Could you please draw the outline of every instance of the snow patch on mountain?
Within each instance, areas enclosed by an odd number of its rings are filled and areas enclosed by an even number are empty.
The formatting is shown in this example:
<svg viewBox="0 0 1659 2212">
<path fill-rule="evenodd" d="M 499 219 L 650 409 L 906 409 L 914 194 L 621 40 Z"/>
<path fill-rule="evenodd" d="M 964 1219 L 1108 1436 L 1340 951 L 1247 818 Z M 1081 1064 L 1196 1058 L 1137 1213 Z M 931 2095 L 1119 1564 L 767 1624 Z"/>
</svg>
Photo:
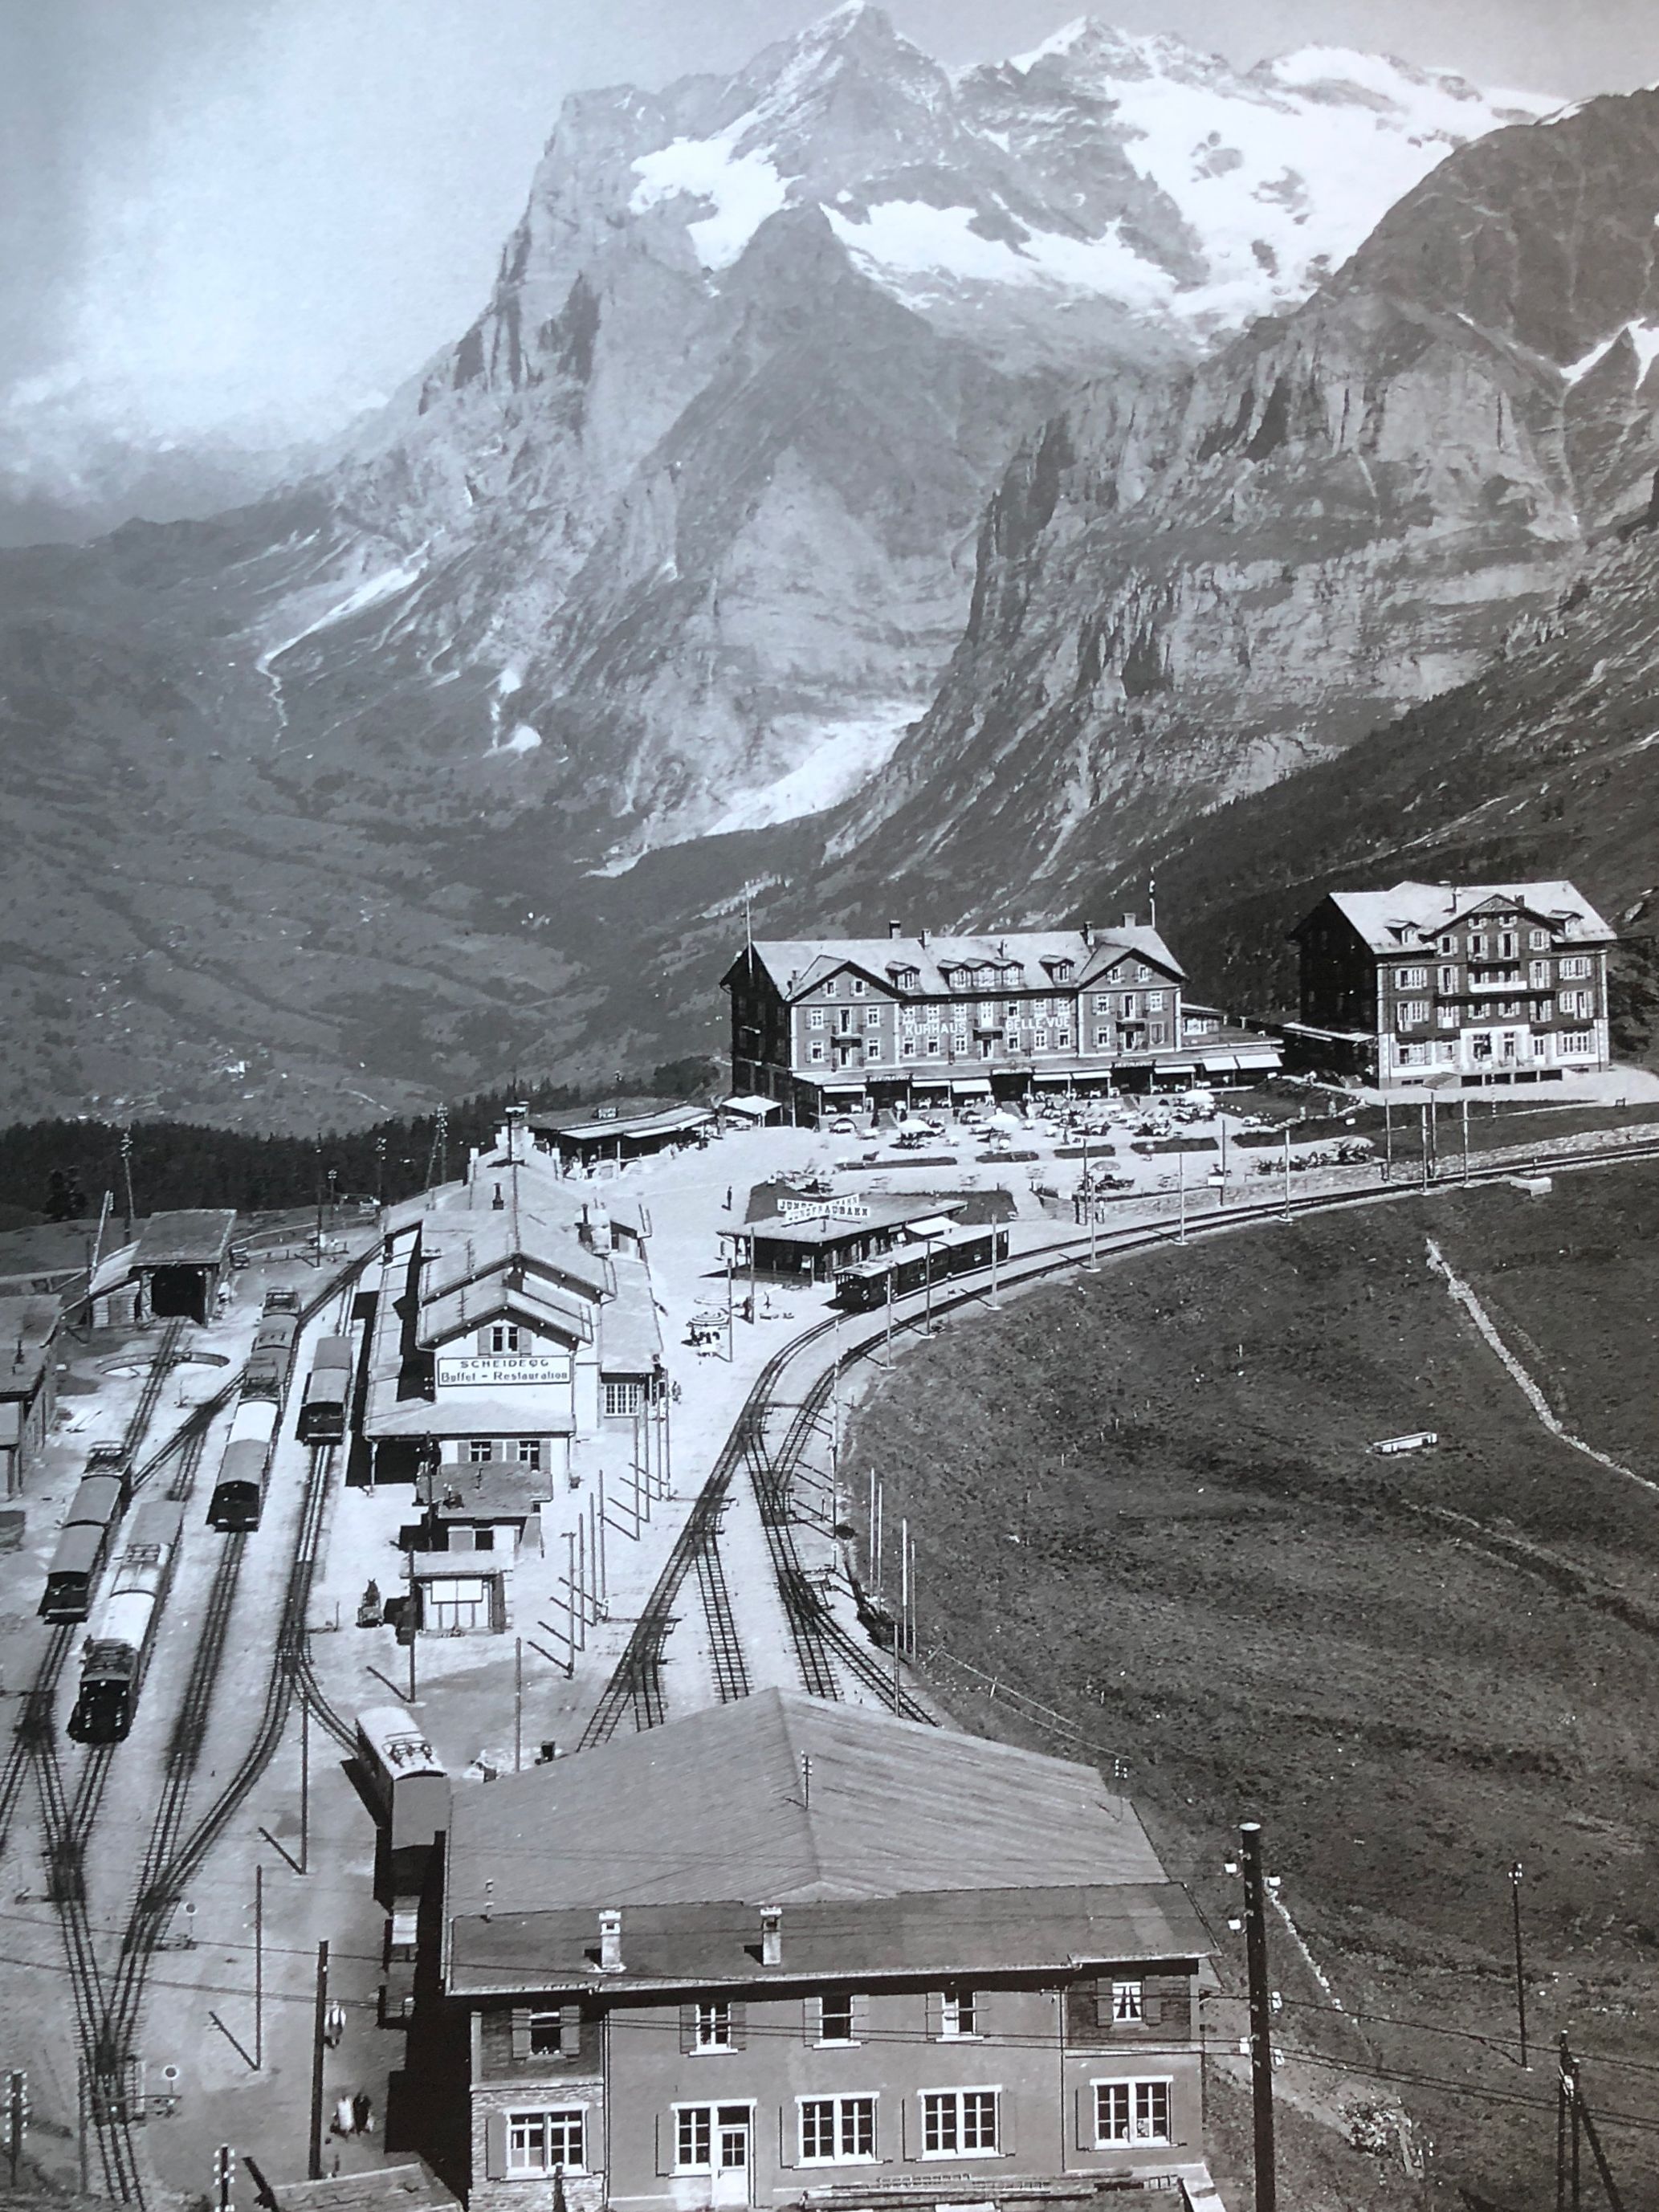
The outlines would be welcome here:
<svg viewBox="0 0 1659 2212">
<path fill-rule="evenodd" d="M 715 835 L 770 826 L 827 810 L 848 797 L 888 763 L 907 727 L 925 710 L 926 700 L 910 699 L 884 702 L 866 716 L 821 726 L 799 764 L 787 774 L 763 787 L 737 793 L 708 833 Z"/>
<path fill-rule="evenodd" d="M 851 221 L 832 207 L 824 211 L 838 239 L 873 273 L 902 281 L 933 275 L 967 283 L 1050 285 L 1103 295 L 1143 311 L 1163 308 L 1175 293 L 1175 280 L 1167 270 L 1141 255 L 1122 239 L 1121 222 L 1113 222 L 1098 238 L 1082 240 L 1056 232 L 1029 230 L 1018 244 L 984 235 L 974 228 L 975 210 L 963 206 L 940 208 L 918 201 L 886 201 L 872 205 L 864 222 Z"/>
<path fill-rule="evenodd" d="M 709 205 L 713 211 L 688 222 L 686 228 L 701 264 L 711 272 L 726 268 L 738 258 L 760 224 L 787 204 L 787 187 L 769 157 L 762 150 L 737 154 L 733 144 L 750 119 L 747 118 L 711 139 L 676 138 L 668 146 L 635 159 L 632 167 L 640 179 L 628 205 L 636 214 L 683 196 Z"/>
<path fill-rule="evenodd" d="M 1628 337 L 1637 358 L 1637 386 L 1641 386 L 1659 353 L 1659 325 L 1634 319 L 1620 326 L 1576 361 L 1562 366 L 1560 374 L 1567 386 L 1577 386 L 1610 353 L 1621 337 Z"/>
</svg>

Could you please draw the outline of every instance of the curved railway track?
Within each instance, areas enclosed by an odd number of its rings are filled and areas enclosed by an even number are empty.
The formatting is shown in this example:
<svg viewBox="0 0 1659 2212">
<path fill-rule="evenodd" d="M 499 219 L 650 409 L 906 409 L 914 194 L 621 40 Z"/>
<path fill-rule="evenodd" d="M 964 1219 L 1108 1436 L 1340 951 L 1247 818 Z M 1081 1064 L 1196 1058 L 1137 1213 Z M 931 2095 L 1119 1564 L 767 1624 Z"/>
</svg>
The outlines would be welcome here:
<svg viewBox="0 0 1659 2212">
<path fill-rule="evenodd" d="M 836 1662 L 890 1704 L 894 1689 L 891 1666 L 848 1631 L 804 1570 L 794 1540 L 793 1483 L 810 1436 L 820 1423 L 836 1371 L 872 1357 L 886 1338 L 885 1317 L 860 1337 L 851 1333 L 833 1364 L 810 1385 L 775 1455 L 765 1444 L 768 1416 L 783 1409 L 776 1394 L 789 1364 L 843 1324 L 835 1316 L 811 1326 L 772 1355 L 762 1368 L 577 1746 L 585 1749 L 609 1740 L 631 1710 L 636 1729 L 657 1726 L 667 1717 L 661 1672 L 676 1601 L 689 1573 L 696 1572 L 708 1608 L 707 1558 L 716 1557 L 720 1520 L 736 1472 L 745 1468 L 754 1487 L 777 1585 L 805 1686 L 811 1695 L 839 1697 Z M 1176 1221 L 1139 1222 L 1079 1235 L 997 1268 L 999 1288 L 1010 1293 L 1083 1266 L 1092 1253 L 1105 1261 L 1152 1247 L 1344 1207 L 1394 1202 L 1531 1174 L 1580 1170 L 1659 1158 L 1659 1138 L 1611 1147 L 1506 1157 L 1431 1180 L 1325 1192 L 1299 1191 L 1294 1198 L 1244 1199 Z M 983 1301 L 990 1270 L 933 1285 L 930 1308 L 935 1319 Z M 724 1702 L 743 1662 L 739 1639 L 735 1664 L 716 1659 L 716 1686 Z M 918 1721 L 937 1717 L 899 1684 L 898 1710 Z M 736 1635 L 728 1601 L 720 1639 Z M 923 1295 L 906 1299 L 915 1321 Z"/>
</svg>

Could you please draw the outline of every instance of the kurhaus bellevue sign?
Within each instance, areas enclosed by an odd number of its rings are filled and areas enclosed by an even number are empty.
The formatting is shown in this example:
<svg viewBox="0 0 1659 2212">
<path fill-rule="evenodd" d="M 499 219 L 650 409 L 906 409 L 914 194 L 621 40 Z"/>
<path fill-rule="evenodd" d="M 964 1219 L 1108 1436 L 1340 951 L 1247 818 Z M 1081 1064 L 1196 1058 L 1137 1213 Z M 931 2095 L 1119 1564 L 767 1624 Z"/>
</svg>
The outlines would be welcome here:
<svg viewBox="0 0 1659 2212">
<path fill-rule="evenodd" d="M 546 1386 L 568 1383 L 571 1374 L 571 1361 L 566 1353 L 527 1356 L 477 1356 L 439 1358 L 436 1363 L 437 1387 L 477 1387 Z"/>
</svg>

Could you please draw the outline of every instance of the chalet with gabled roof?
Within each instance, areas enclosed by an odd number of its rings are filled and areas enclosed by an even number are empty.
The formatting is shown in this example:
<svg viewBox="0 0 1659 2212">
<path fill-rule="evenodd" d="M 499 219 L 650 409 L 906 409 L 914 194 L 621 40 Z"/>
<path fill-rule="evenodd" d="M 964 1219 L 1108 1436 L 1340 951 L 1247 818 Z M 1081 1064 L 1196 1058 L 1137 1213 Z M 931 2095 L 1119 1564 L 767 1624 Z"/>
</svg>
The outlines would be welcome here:
<svg viewBox="0 0 1659 2212">
<path fill-rule="evenodd" d="M 1302 960 L 1300 1020 L 1285 1027 L 1287 1047 L 1298 1061 L 1389 1088 L 1426 1083 L 1469 1088 L 1549 1083 L 1606 1068 L 1610 1063 L 1606 969 L 1615 933 L 1574 884 L 1559 879 L 1480 885 L 1436 884 L 1407 880 L 1382 891 L 1333 891 L 1291 932 Z"/>
</svg>

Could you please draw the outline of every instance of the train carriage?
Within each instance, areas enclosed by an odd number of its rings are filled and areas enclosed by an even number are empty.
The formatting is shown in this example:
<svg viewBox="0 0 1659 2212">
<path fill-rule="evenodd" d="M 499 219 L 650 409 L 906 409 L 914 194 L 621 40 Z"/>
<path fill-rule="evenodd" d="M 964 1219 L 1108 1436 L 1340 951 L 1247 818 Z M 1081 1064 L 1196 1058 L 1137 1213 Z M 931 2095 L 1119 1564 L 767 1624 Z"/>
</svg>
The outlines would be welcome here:
<svg viewBox="0 0 1659 2212">
<path fill-rule="evenodd" d="M 116 1558 L 106 1596 L 83 1650 L 81 1683 L 67 1729 L 71 1739 L 91 1744 L 118 1742 L 129 1734 L 157 1621 L 176 1560 L 184 1510 L 180 1503 L 158 1499 L 136 1513 Z"/>
<path fill-rule="evenodd" d="M 300 1326 L 297 1315 L 267 1312 L 262 1318 L 253 1340 L 244 1374 L 242 1389 L 245 1395 L 259 1395 L 280 1400 L 286 1387 Z"/>
<path fill-rule="evenodd" d="M 68 1510 L 48 1571 L 38 1613 L 53 1623 L 84 1620 L 89 1612 L 92 1591 L 129 1495 L 125 1468 L 86 1475 L 80 1483 Z"/>
<path fill-rule="evenodd" d="M 975 1272 L 1008 1257 L 1009 1242 L 1006 1226 L 958 1225 L 921 1244 L 905 1245 L 837 1272 L 833 1304 L 848 1310 L 866 1310 L 883 1305 L 889 1297 L 902 1297 L 956 1276 Z"/>
<path fill-rule="evenodd" d="M 244 1396 L 238 1407 L 206 1517 L 211 1525 L 223 1532 L 251 1531 L 259 1525 L 271 1446 L 277 1419 L 277 1406 L 272 1399 Z"/>
<path fill-rule="evenodd" d="M 450 1786 L 447 1774 L 420 1724 L 404 1709 L 388 1706 L 364 1710 L 357 1718 L 357 1757 L 380 1809 L 384 1836 L 383 1888 L 390 1899 L 413 1902 L 420 1896 L 435 1835 L 447 1830 Z"/>
<path fill-rule="evenodd" d="M 355 1363 L 351 1341 L 348 1336 L 325 1336 L 319 1340 L 306 1383 L 298 1423 L 300 1440 L 307 1443 L 335 1443 L 343 1439 Z"/>
</svg>

